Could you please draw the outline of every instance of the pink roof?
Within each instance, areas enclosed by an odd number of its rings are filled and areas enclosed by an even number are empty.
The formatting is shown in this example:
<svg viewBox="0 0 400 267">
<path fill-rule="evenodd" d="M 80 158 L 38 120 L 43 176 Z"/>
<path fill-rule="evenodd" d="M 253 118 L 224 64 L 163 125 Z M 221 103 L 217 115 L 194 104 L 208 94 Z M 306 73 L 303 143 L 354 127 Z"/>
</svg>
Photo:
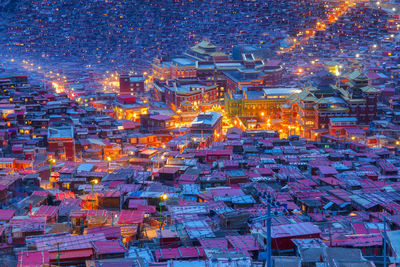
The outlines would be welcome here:
<svg viewBox="0 0 400 267">
<path fill-rule="evenodd" d="M 183 174 L 179 177 L 179 183 L 182 184 L 194 184 L 196 180 L 198 177 L 197 175 Z"/>
<path fill-rule="evenodd" d="M 228 250 L 228 240 L 225 238 L 208 238 L 206 239 L 201 239 L 199 240 L 201 245 L 204 249 L 210 248 L 214 248 L 224 250 Z"/>
<path fill-rule="evenodd" d="M 107 216 L 107 213 L 109 213 L 105 210 L 78 210 L 74 211 L 71 211 L 70 217 L 80 217 L 97 216 Z"/>
<path fill-rule="evenodd" d="M 180 247 L 178 248 L 171 248 L 159 249 L 155 250 L 155 255 L 157 260 L 179 259 L 192 258 L 201 258 L 205 256 L 203 247 Z"/>
<path fill-rule="evenodd" d="M 166 166 L 162 167 L 159 171 L 159 173 L 167 173 L 172 174 L 177 173 L 180 169 L 179 167 Z"/>
<path fill-rule="evenodd" d="M 140 126 L 140 123 L 132 121 L 124 121 L 123 124 L 124 129 L 128 130 L 130 129 L 134 129 Z"/>
<path fill-rule="evenodd" d="M 319 179 L 327 184 L 335 186 L 336 185 L 344 185 L 344 182 L 341 181 L 335 178 L 331 177 L 323 177 L 325 178 L 321 178 Z"/>
<path fill-rule="evenodd" d="M 342 189 L 331 189 L 333 190 L 329 190 L 329 193 L 342 200 L 346 202 L 350 202 L 351 200 L 349 196 L 349 193 L 346 191 Z"/>
<path fill-rule="evenodd" d="M 365 135 L 365 131 L 359 128 L 346 128 L 345 130 L 348 134 L 353 135 Z"/>
<path fill-rule="evenodd" d="M 32 195 L 43 196 L 47 197 L 49 194 L 49 192 L 45 191 L 34 191 L 32 194 Z"/>
<path fill-rule="evenodd" d="M 334 167 L 326 166 L 320 166 L 318 167 L 321 174 L 326 175 L 336 175 L 338 173 L 336 169 Z"/>
<path fill-rule="evenodd" d="M 54 251 L 50 252 L 50 258 L 53 262 L 58 259 L 58 255 L 61 260 L 74 259 L 91 259 L 89 258 L 93 255 L 93 251 L 91 247 L 87 249 L 76 250 L 64 251 L 59 255 L 58 251 Z"/>
<path fill-rule="evenodd" d="M 132 192 L 140 190 L 140 189 L 142 185 L 138 184 L 122 184 L 121 187 L 121 192 L 123 193 Z"/>
<path fill-rule="evenodd" d="M 368 231 L 365 226 L 364 223 L 353 223 L 353 226 L 356 234 L 368 234 Z"/>
<path fill-rule="evenodd" d="M 324 221 L 326 217 L 325 216 L 324 214 L 314 213 L 309 213 L 308 216 L 314 221 L 319 222 Z"/>
<path fill-rule="evenodd" d="M 320 234 L 321 230 L 311 222 L 305 222 L 303 223 L 289 224 L 274 226 L 272 226 L 271 233 L 271 237 L 274 238 L 279 238 L 292 237 L 309 235 L 316 234 Z M 266 232 L 266 227 L 265 230 Z"/>
<path fill-rule="evenodd" d="M 18 252 L 18 263 L 17 267 L 42 267 L 44 263 L 45 264 L 49 264 L 50 262 L 50 256 L 48 251 L 22 251 Z"/>
<path fill-rule="evenodd" d="M 102 227 L 98 227 L 88 228 L 87 230 L 87 234 L 104 233 L 105 237 L 108 239 L 116 239 L 121 238 L 121 226 L 104 226 Z"/>
<path fill-rule="evenodd" d="M 109 188 L 113 188 L 113 189 L 118 187 L 120 185 L 125 183 L 122 181 L 111 181 L 109 185 Z"/>
<path fill-rule="evenodd" d="M 309 187 L 318 186 L 316 185 L 318 184 L 313 181 L 309 179 L 297 179 L 296 181 L 299 183 L 306 185 Z"/>
<path fill-rule="evenodd" d="M 73 192 L 58 192 L 60 193 L 56 193 L 56 199 L 62 201 L 60 200 L 67 199 L 75 199 L 75 193 Z"/>
<path fill-rule="evenodd" d="M 118 223 L 121 224 L 126 224 L 143 223 L 143 222 L 145 211 L 127 210 L 122 210 L 119 215 L 119 218 Z"/>
<path fill-rule="evenodd" d="M 152 205 L 148 205 L 147 200 L 143 199 L 130 199 L 128 204 L 128 208 L 131 209 L 139 210 L 143 211 L 147 213 L 152 213 L 156 212 L 156 207 Z"/>
<path fill-rule="evenodd" d="M 173 118 L 173 117 L 165 115 L 154 115 L 149 118 L 156 120 L 161 120 L 163 121 L 168 120 L 172 120 Z"/>
<path fill-rule="evenodd" d="M 329 196 L 323 196 L 327 199 L 333 203 L 337 205 L 341 205 L 346 202 L 341 199 L 337 197 L 332 195 L 327 195 Z"/>
<path fill-rule="evenodd" d="M 245 195 L 243 191 L 241 189 L 237 189 L 226 187 L 222 187 L 220 188 L 210 188 L 209 191 L 214 197 L 231 196 L 241 196 Z"/>
<path fill-rule="evenodd" d="M 235 236 L 228 236 L 226 237 L 231 247 L 237 250 L 252 251 L 261 249 L 261 247 L 257 240 L 251 235 L 239 235 Z"/>
<path fill-rule="evenodd" d="M 17 210 L 11 209 L 1 209 L 0 212 L 0 221 L 9 221 L 14 215 L 16 211 Z"/>
<path fill-rule="evenodd" d="M 129 208 L 132 209 L 136 209 L 141 206 L 147 206 L 147 200 L 145 199 L 130 199 L 129 202 Z"/>
<path fill-rule="evenodd" d="M 104 233 L 94 233 L 96 234 L 76 235 L 72 236 L 64 235 L 60 236 L 42 237 L 35 240 L 35 244 L 38 251 L 57 251 L 59 246 L 60 252 L 61 251 L 81 250 L 84 249 L 93 248 L 92 241 L 105 241 L 106 239 Z M 58 243 L 60 243 L 58 247 L 57 245 Z"/>
<path fill-rule="evenodd" d="M 396 172 L 398 171 L 396 167 L 390 162 L 386 160 L 382 159 L 377 162 L 380 167 L 381 167 L 383 171 L 392 172 Z"/>
<path fill-rule="evenodd" d="M 371 234 L 351 235 L 347 235 L 333 236 L 332 245 L 335 246 L 339 246 L 366 247 L 370 247 L 381 246 L 382 244 L 382 236 L 379 232 L 379 234 Z M 329 242 L 328 240 L 325 242 Z"/>
<path fill-rule="evenodd" d="M 118 190 L 106 190 L 108 191 L 104 191 L 100 196 L 106 198 L 119 198 L 120 196 L 120 191 Z"/>
<path fill-rule="evenodd" d="M 105 254 L 120 253 L 124 253 L 128 250 L 121 244 L 120 240 L 108 240 L 106 241 L 94 241 L 93 244 L 94 249 L 97 255 L 98 254 Z"/>
<path fill-rule="evenodd" d="M 382 77 L 377 74 L 378 73 L 372 72 L 368 72 L 367 75 L 369 79 L 378 79 Z"/>
<path fill-rule="evenodd" d="M 224 155 L 230 155 L 232 154 L 232 150 L 224 149 L 219 149 L 215 150 L 206 150 L 206 154 L 209 155 L 223 156 Z"/>
<path fill-rule="evenodd" d="M 43 205 L 45 206 L 41 206 L 38 211 L 37 210 L 33 216 L 38 217 L 44 217 L 42 216 L 49 217 L 53 217 L 57 216 L 59 208 L 59 206 L 49 206 Z"/>
<path fill-rule="evenodd" d="M 270 176 L 274 174 L 275 173 L 271 170 L 273 169 L 267 168 L 257 168 L 257 172 L 258 171 L 260 175 L 265 176 Z"/>
</svg>

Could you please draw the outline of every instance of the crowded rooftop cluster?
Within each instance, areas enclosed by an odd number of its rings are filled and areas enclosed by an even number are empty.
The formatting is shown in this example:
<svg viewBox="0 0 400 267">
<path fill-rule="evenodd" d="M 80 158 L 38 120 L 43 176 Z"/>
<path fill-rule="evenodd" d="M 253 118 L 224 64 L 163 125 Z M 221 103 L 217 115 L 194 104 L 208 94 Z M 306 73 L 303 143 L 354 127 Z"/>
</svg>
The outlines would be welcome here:
<svg viewBox="0 0 400 267">
<path fill-rule="evenodd" d="M 179 127 L 188 111 L 182 111 L 169 116 L 155 111 L 173 111 L 162 101 L 139 102 L 132 94 L 102 94 L 108 101 L 85 101 L 80 104 L 65 93 L 58 93 L 42 86 L 31 85 L 27 76 L 4 74 L 0 83 L 2 92 L 0 108 L 1 114 L 0 203 L 1 237 L 3 258 L 22 266 L 40 266 L 48 264 L 67 266 L 175 266 L 257 266 L 291 266 L 324 264 L 328 266 L 374 266 L 384 262 L 398 264 L 400 230 L 399 152 L 395 144 L 383 141 L 394 137 L 398 130 L 381 127 L 381 134 L 371 141 L 375 128 L 360 128 L 357 117 L 331 117 L 327 126 L 328 131 L 315 138 L 300 137 L 293 132 L 280 139 L 282 133 L 277 130 L 238 125 L 224 130 L 226 113 L 215 111 L 199 112 L 191 122 Z M 358 89 L 376 94 L 365 75 L 356 71 L 348 75 L 348 86 L 337 91 L 351 94 Z M 325 104 L 314 90 L 304 88 L 293 93 L 285 106 L 292 101 L 301 107 L 306 100 Z M 119 118 L 119 110 L 133 109 L 138 113 L 129 118 Z M 102 110 L 94 106 L 104 102 L 112 104 L 109 109 Z M 372 123 L 379 123 L 371 117 Z"/>
<path fill-rule="evenodd" d="M 400 266 L 400 38 L 399 3 L 388 1 L 151 1 L 66 1 L 0 1 L 0 12 L 6 12 L 7 35 L 1 33 L 0 90 L 0 265 L 24 267 L 54 266 L 121 267 L 137 267 L 304 266 L 349 267 Z"/>
<path fill-rule="evenodd" d="M 327 15 L 326 11 L 337 6 L 336 1 L 305 1 L 301 0 L 281 1 L 223 1 L 219 0 L 207 1 L 172 0 L 144 1 L 107 0 L 103 1 L 91 0 L 70 1 L 66 0 L 24 1 L 20 0 L 18 5 L 12 4 L 14 9 L 9 18 L 8 33 L 2 40 L 5 44 L 2 49 L 7 56 L 11 53 L 16 55 L 27 54 L 26 59 L 35 59 L 36 63 L 47 64 L 56 61 L 73 61 L 100 68 L 142 68 L 149 65 L 149 59 L 158 55 L 169 56 L 181 53 L 183 49 L 193 43 L 207 37 L 228 52 L 232 49 L 232 44 L 239 42 L 250 42 L 266 48 L 279 46 L 279 40 L 294 34 L 299 27 L 309 27 L 317 21 L 326 19 Z"/>
</svg>

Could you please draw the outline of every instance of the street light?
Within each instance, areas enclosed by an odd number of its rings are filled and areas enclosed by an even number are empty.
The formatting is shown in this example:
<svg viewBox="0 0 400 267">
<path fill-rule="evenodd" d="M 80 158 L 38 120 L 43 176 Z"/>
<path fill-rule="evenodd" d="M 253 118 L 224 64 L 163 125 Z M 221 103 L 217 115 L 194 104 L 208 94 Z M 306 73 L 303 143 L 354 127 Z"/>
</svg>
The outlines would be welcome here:
<svg viewBox="0 0 400 267">
<path fill-rule="evenodd" d="M 91 194 L 93 198 L 93 190 L 95 183 L 96 185 L 100 182 L 99 181 L 98 179 L 94 179 L 90 181 L 91 185 Z M 94 208 L 94 203 L 92 198 L 91 202 L 92 200 L 92 211 Z"/>
<path fill-rule="evenodd" d="M 168 198 L 167 194 L 163 193 L 165 194 L 162 194 L 160 198 L 161 198 L 161 200 L 159 204 L 160 208 L 160 231 L 162 228 L 162 203 L 166 204 L 164 203 L 166 202 Z"/>
<path fill-rule="evenodd" d="M 52 164 L 55 164 L 56 163 L 56 159 L 53 158 L 49 160 L 50 165 L 49 163 L 50 171 L 50 177 L 51 179 L 52 169 Z"/>
</svg>

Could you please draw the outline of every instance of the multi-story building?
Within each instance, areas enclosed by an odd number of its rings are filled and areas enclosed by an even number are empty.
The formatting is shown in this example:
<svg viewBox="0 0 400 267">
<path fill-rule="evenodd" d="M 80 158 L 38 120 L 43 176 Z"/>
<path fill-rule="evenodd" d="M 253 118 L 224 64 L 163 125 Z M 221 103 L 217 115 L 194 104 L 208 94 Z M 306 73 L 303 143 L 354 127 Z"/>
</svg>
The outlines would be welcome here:
<svg viewBox="0 0 400 267">
<path fill-rule="evenodd" d="M 322 94 L 318 94 L 319 98 L 315 95 L 320 89 L 311 86 L 304 88 L 304 90 L 292 99 L 292 108 L 297 110 L 297 120 L 302 136 L 310 138 L 312 130 L 319 129 L 328 129 L 332 117 L 335 118 L 356 117 L 358 124 L 367 124 L 376 118 L 377 102 L 379 90 L 372 86 L 368 85 L 368 77 L 357 70 L 347 76 L 348 80 L 344 86 L 340 87 L 335 85 L 331 85 L 334 90 L 335 95 L 326 97 Z"/>
<path fill-rule="evenodd" d="M 133 95 L 139 94 L 144 92 L 145 88 L 145 77 L 142 75 L 121 75 L 120 78 L 120 95 L 128 94 Z"/>
<path fill-rule="evenodd" d="M 349 109 L 347 105 L 343 99 L 339 97 L 328 97 L 324 98 L 316 99 L 314 108 L 315 112 L 315 129 L 327 129 L 331 118 L 345 117 L 349 116 Z"/>
<path fill-rule="evenodd" d="M 227 81 L 227 91 L 235 91 L 236 88 L 239 88 L 253 86 L 275 86 L 281 83 L 282 79 L 283 69 L 279 61 L 274 60 L 268 61 L 266 64 L 262 61 L 256 60 L 253 55 L 243 55 L 243 63 L 244 67 L 237 70 L 233 72 L 225 72 L 226 77 Z"/>
<path fill-rule="evenodd" d="M 136 99 L 134 96 L 126 95 L 121 95 L 116 102 L 113 103 L 115 115 L 117 119 L 123 119 L 130 120 L 138 122 L 140 121 L 140 115 L 143 114 L 147 114 L 148 112 L 148 106 L 144 104 L 138 103 L 137 104 Z"/>
<path fill-rule="evenodd" d="M 259 121 L 270 119 L 280 119 L 280 109 L 287 101 L 287 99 L 290 95 L 301 92 L 296 88 L 275 88 L 249 87 L 244 89 L 238 93 L 227 92 L 225 95 L 225 110 L 229 117 L 233 117 L 237 116 L 244 119 L 250 120 L 255 119 Z"/>
<path fill-rule="evenodd" d="M 167 115 L 157 114 L 144 114 L 140 115 L 140 127 L 142 131 L 147 132 L 151 132 L 162 133 L 171 131 L 175 126 L 175 118 L 172 117 Z"/>
<path fill-rule="evenodd" d="M 163 101 L 172 108 L 176 110 L 181 108 L 182 104 L 186 103 L 190 103 L 194 106 L 198 106 L 202 103 L 213 103 L 218 101 L 217 87 L 214 83 L 209 81 L 189 80 L 169 80 L 165 82 L 159 81 L 155 81 L 154 86 L 156 96 L 159 100 Z"/>
<path fill-rule="evenodd" d="M 220 113 L 216 112 L 208 112 L 204 113 L 200 113 L 193 121 L 191 127 L 191 133 L 201 135 L 199 136 L 211 134 L 213 136 L 214 140 L 219 140 L 221 136 L 222 130 L 222 116 Z"/>
<path fill-rule="evenodd" d="M 74 132 L 72 126 L 65 126 L 61 127 L 48 127 L 48 147 L 49 153 L 55 158 L 57 158 L 69 160 L 73 160 L 75 151 L 74 142 Z"/>
<path fill-rule="evenodd" d="M 349 109 L 348 116 L 357 118 L 359 124 L 367 124 L 376 118 L 378 96 L 380 91 L 376 88 L 369 85 L 369 81 L 368 77 L 364 74 L 357 70 L 347 76 L 349 80 L 343 87 L 333 87 L 337 92 L 338 96 L 342 98 L 345 102 Z"/>
<path fill-rule="evenodd" d="M 341 118 L 330 118 L 329 129 L 330 136 L 331 135 L 337 137 L 343 138 L 346 134 L 346 129 L 353 128 L 357 127 L 357 118 L 351 117 L 343 117 Z"/>
<path fill-rule="evenodd" d="M 174 58 L 170 60 L 155 59 L 152 64 L 152 71 L 154 79 L 165 80 L 169 79 L 188 78 L 192 78 L 196 77 L 196 62 L 192 59 L 185 57 L 177 57 L 179 58 Z"/>
</svg>

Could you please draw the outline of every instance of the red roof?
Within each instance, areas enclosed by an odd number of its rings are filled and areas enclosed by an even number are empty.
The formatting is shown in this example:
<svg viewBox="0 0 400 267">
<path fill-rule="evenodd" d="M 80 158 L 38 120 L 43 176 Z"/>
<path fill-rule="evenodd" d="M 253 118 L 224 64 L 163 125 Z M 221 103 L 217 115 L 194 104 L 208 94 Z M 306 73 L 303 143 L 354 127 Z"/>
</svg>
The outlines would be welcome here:
<svg viewBox="0 0 400 267">
<path fill-rule="evenodd" d="M 333 246 L 360 247 L 372 247 L 381 246 L 383 242 L 382 241 L 383 239 L 381 234 L 377 234 L 368 234 L 346 235 L 334 236 L 332 240 L 332 244 Z M 325 243 L 329 242 L 331 241 L 325 241 L 327 242 Z"/>
<path fill-rule="evenodd" d="M 120 253 L 124 253 L 128 250 L 121 244 L 120 240 L 108 240 L 106 241 L 97 241 L 93 242 L 94 249 L 96 254 L 105 254 Z"/>
<path fill-rule="evenodd" d="M 41 216 L 50 217 L 55 217 L 58 213 L 59 206 L 51 206 L 43 205 L 45 206 L 41 206 L 38 211 L 35 212 L 34 216 L 37 217 L 43 217 Z"/>
<path fill-rule="evenodd" d="M 143 206 L 147 206 L 147 200 L 145 199 L 130 199 L 129 202 L 129 209 L 138 209 L 138 208 Z"/>
<path fill-rule="evenodd" d="M 95 216 L 93 217 L 100 216 L 107 216 L 108 214 L 109 213 L 105 210 L 77 210 L 75 211 L 71 211 L 70 217 L 83 217 Z"/>
<path fill-rule="evenodd" d="M 76 250 L 64 251 L 59 255 L 60 259 L 61 260 L 65 260 L 70 259 L 68 260 L 75 259 L 88 259 L 93 255 L 93 251 L 91 248 L 89 249 Z M 50 260 L 54 262 L 58 257 L 58 252 L 56 251 L 54 252 L 50 252 Z"/>
<path fill-rule="evenodd" d="M 195 182 L 198 177 L 198 175 L 182 174 L 179 178 L 179 183 L 182 184 L 195 184 Z"/>
<path fill-rule="evenodd" d="M 243 196 L 245 195 L 243 191 L 240 189 L 233 188 L 227 187 L 222 187 L 220 188 L 210 188 L 209 191 L 214 197 L 229 196 Z"/>
<path fill-rule="evenodd" d="M 101 227 L 97 227 L 89 228 L 87 230 L 87 234 L 104 233 L 105 237 L 108 239 L 116 239 L 121 238 L 121 227 L 119 226 L 105 226 Z"/>
<path fill-rule="evenodd" d="M 11 209 L 1 209 L 0 212 L 0 221 L 9 221 L 14 215 L 16 211 L 17 210 Z"/>
<path fill-rule="evenodd" d="M 206 150 L 207 157 L 208 156 L 227 156 L 232 154 L 232 150 L 224 149 L 219 149 L 215 150 Z"/>
<path fill-rule="evenodd" d="M 201 239 L 199 240 L 201 245 L 204 249 L 210 248 L 214 248 L 224 250 L 228 250 L 228 240 L 225 238 L 208 238 L 206 239 Z"/>
<path fill-rule="evenodd" d="M 331 177 L 323 177 L 325 178 L 321 178 L 319 179 L 327 184 L 335 186 L 336 185 L 341 185 L 345 183 L 335 178 Z"/>
<path fill-rule="evenodd" d="M 124 182 L 122 181 L 111 181 L 109 185 L 109 188 L 116 188 L 120 185 L 124 184 Z"/>
<path fill-rule="evenodd" d="M 166 166 L 162 167 L 159 171 L 159 173 L 167 173 L 172 174 L 177 173 L 180 169 L 179 167 Z"/>
<path fill-rule="evenodd" d="M 47 197 L 49 194 L 49 192 L 45 191 L 34 191 L 32 194 L 32 195 L 43 196 Z"/>
<path fill-rule="evenodd" d="M 18 252 L 18 263 L 17 267 L 42 267 L 43 264 L 49 264 L 50 262 L 50 255 L 48 251 L 21 251 L 23 252 Z"/>
<path fill-rule="evenodd" d="M 236 236 L 228 236 L 226 237 L 229 242 L 230 245 L 236 250 L 252 251 L 261 249 L 261 247 L 257 240 L 251 235 L 238 235 Z"/>
<path fill-rule="evenodd" d="M 104 233 L 95 233 L 93 234 L 80 235 L 68 236 L 69 235 L 58 236 L 42 237 L 39 239 L 35 240 L 35 244 L 38 251 L 47 251 L 56 252 L 59 248 L 59 250 L 64 252 L 69 251 L 81 251 L 87 249 L 91 251 L 93 247 L 92 242 L 97 241 L 105 241 L 106 239 Z"/>
<path fill-rule="evenodd" d="M 140 125 L 141 124 L 133 121 L 124 121 L 123 124 L 124 129 L 126 130 L 138 128 Z"/>
<path fill-rule="evenodd" d="M 119 218 L 118 223 L 121 224 L 128 224 L 143 223 L 143 222 L 145 211 L 137 210 L 122 210 L 119 215 Z"/>
<path fill-rule="evenodd" d="M 165 115 L 154 115 L 150 117 L 151 119 L 164 121 L 168 120 L 172 120 L 173 118 L 173 117 Z"/>
<path fill-rule="evenodd" d="M 271 237 L 274 238 L 279 238 L 292 237 L 309 235 L 314 234 L 320 234 L 321 230 L 311 222 L 303 222 L 305 223 L 288 224 L 282 225 L 272 226 L 271 231 Z M 265 227 L 265 233 L 267 229 Z"/>
<path fill-rule="evenodd" d="M 73 192 L 60 192 L 56 194 L 56 199 L 60 201 L 64 199 L 75 199 L 75 193 Z"/>
<path fill-rule="evenodd" d="M 271 176 L 275 173 L 271 170 L 273 169 L 267 168 L 257 168 L 258 173 L 263 176 Z"/>
<path fill-rule="evenodd" d="M 118 190 L 108 190 L 104 192 L 101 195 L 101 197 L 108 198 L 119 198 L 120 196 L 120 191 Z"/>
<path fill-rule="evenodd" d="M 155 251 L 155 255 L 158 261 L 159 260 L 180 259 L 196 258 L 200 258 L 204 257 L 204 249 L 201 247 L 180 247 L 178 248 L 172 248 L 158 249 Z"/>
<path fill-rule="evenodd" d="M 336 169 L 334 167 L 326 166 L 318 166 L 319 170 L 322 175 L 336 175 L 338 173 Z"/>
</svg>

